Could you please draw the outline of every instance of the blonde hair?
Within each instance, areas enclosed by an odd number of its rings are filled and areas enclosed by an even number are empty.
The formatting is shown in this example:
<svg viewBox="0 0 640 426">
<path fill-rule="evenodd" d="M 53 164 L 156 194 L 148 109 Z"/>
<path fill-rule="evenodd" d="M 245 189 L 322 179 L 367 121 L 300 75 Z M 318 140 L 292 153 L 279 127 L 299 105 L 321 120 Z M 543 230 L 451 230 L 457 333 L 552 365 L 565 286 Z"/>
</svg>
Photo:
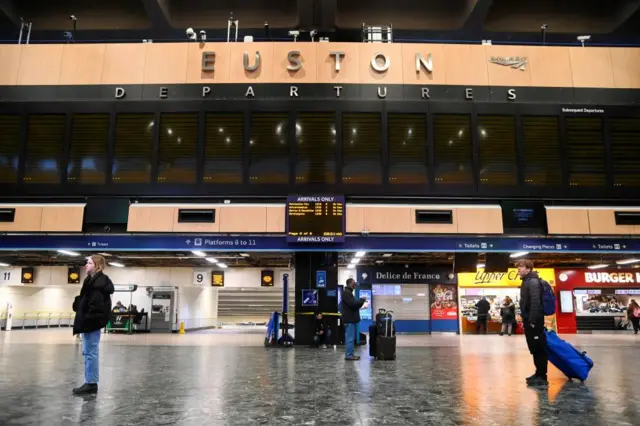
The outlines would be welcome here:
<svg viewBox="0 0 640 426">
<path fill-rule="evenodd" d="M 90 256 L 95 265 L 94 273 L 100 272 L 104 270 L 106 267 L 106 262 L 105 258 L 101 255 L 99 255 L 95 254 Z"/>
</svg>

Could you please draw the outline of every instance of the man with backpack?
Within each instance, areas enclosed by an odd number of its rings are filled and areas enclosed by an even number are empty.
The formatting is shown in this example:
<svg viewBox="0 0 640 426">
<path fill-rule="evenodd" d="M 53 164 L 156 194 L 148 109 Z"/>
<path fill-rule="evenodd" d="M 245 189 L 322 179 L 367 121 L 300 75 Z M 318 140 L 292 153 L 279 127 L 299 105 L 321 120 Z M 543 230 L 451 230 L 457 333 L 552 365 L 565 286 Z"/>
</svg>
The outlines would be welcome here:
<svg viewBox="0 0 640 426">
<path fill-rule="evenodd" d="M 544 302 L 546 295 L 547 288 L 550 288 L 549 284 L 540 278 L 537 272 L 533 271 L 534 265 L 532 261 L 523 259 L 517 262 L 518 273 L 522 280 L 522 285 L 520 291 L 520 307 L 527 344 L 531 354 L 532 354 L 536 370 L 535 374 L 526 379 L 528 386 L 543 386 L 548 384 L 547 375 L 548 357 L 546 347 L 546 338 L 544 325 L 545 315 L 545 309 Z"/>
</svg>

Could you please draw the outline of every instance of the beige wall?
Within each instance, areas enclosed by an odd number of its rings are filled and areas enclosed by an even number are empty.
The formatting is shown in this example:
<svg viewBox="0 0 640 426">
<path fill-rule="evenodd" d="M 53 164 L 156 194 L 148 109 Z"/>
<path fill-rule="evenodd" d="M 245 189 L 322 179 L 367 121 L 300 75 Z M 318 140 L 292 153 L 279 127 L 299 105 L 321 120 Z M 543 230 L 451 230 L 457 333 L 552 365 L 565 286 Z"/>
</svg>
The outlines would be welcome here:
<svg viewBox="0 0 640 426">
<path fill-rule="evenodd" d="M 640 235 L 640 226 L 626 225 L 616 225 L 615 220 L 615 212 L 640 211 L 638 207 L 618 207 L 614 208 L 600 207 L 547 207 L 546 214 L 547 214 L 548 230 L 548 234 L 577 235 Z"/>
<path fill-rule="evenodd" d="M 326 83 L 490 85 L 507 86 L 640 88 L 640 48 L 502 46 L 419 44 L 302 43 L 188 43 L 57 45 L 0 45 L 0 85 L 148 84 L 217 83 Z M 524 56 L 528 61 L 526 69 L 522 71 L 488 62 L 492 56 Z M 415 53 L 433 54 L 433 73 L 415 69 Z M 372 57 L 377 53 L 386 54 L 391 63 L 389 70 L 379 73 L 372 70 L 370 64 Z M 201 56 L 203 51 L 216 51 L 215 72 L 201 72 Z M 247 52 L 253 65 L 256 50 L 261 52 L 261 68 L 254 72 L 245 71 L 242 64 L 243 53 Z M 287 71 L 287 53 L 293 50 L 300 51 L 303 65 L 299 71 Z M 340 72 L 335 72 L 332 51 L 345 51 Z"/>
<path fill-rule="evenodd" d="M 2 204 L 0 207 L 5 208 L 15 208 L 15 216 L 13 222 L 0 222 L 0 232 L 81 232 L 82 228 L 85 204 L 34 204 L 30 205 L 22 204 Z"/>
<path fill-rule="evenodd" d="M 131 204 L 129 211 L 128 232 L 185 232 L 238 233 L 285 233 L 285 205 L 179 205 L 157 204 Z M 364 230 L 373 233 L 428 233 L 501 234 L 503 230 L 501 210 L 500 206 L 449 206 L 355 205 L 347 205 L 346 220 L 346 232 L 351 233 L 359 233 Z M 216 211 L 216 223 L 196 224 L 177 222 L 179 208 L 202 208 L 210 208 Z M 443 210 L 451 210 L 453 215 L 453 224 L 415 224 L 415 213 L 416 209 Z"/>
</svg>

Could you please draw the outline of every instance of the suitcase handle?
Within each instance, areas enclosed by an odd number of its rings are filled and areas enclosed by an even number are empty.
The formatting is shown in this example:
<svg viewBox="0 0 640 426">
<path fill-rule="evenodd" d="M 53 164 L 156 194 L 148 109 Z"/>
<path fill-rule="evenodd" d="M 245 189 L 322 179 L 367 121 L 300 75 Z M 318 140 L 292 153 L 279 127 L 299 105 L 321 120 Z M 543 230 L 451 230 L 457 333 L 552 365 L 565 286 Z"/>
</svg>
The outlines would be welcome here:
<svg viewBox="0 0 640 426">
<path fill-rule="evenodd" d="M 385 309 L 381 308 L 379 309 L 379 313 L 380 313 L 382 314 L 387 312 Z"/>
</svg>

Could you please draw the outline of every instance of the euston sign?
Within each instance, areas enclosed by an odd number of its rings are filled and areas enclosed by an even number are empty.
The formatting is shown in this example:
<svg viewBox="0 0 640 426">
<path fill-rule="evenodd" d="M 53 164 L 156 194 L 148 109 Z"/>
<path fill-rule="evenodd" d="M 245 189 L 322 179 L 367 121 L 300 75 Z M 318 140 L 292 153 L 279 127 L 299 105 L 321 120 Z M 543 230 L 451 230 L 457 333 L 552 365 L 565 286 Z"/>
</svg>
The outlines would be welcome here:
<svg viewBox="0 0 640 426">
<path fill-rule="evenodd" d="M 383 53 L 379 52 L 372 56 L 369 65 L 374 72 L 380 74 L 389 70 L 391 66 L 391 59 Z M 246 73 L 251 74 L 259 72 L 262 62 L 261 52 L 257 51 L 253 55 L 253 60 L 251 60 L 249 52 L 243 52 L 243 67 Z M 433 56 L 430 52 L 426 56 L 421 53 L 415 53 L 415 72 L 419 73 L 423 69 L 429 74 L 433 72 Z M 291 73 L 299 73 L 304 66 L 301 56 L 301 51 L 288 51 L 287 57 L 288 63 L 287 70 Z M 207 51 L 202 53 L 201 62 L 201 69 L 204 74 L 215 72 L 216 51 Z M 346 57 L 346 53 L 342 51 L 330 51 L 329 56 L 333 58 L 333 68 L 336 73 L 340 73 L 342 60 Z M 301 86 L 295 85 L 289 85 L 288 90 L 288 98 L 298 98 L 301 94 Z M 114 98 L 118 100 L 126 98 L 128 90 L 124 87 L 115 87 Z M 169 99 L 170 93 L 168 86 L 158 87 L 158 99 Z M 244 90 L 244 97 L 248 99 L 256 98 L 256 89 L 250 84 Z M 420 93 L 420 98 L 424 100 L 431 99 L 430 88 L 425 86 L 419 87 Z M 385 99 L 388 95 L 387 86 L 382 85 L 377 87 L 377 95 L 379 99 Z M 506 101 L 513 101 L 517 99 L 516 89 L 510 87 L 507 91 Z M 464 100 L 474 100 L 474 89 L 470 87 L 464 89 Z M 202 86 L 201 97 L 206 98 L 212 94 L 212 86 Z M 333 85 L 335 98 L 339 99 L 345 86 L 339 85 Z"/>
<path fill-rule="evenodd" d="M 370 61 L 370 66 L 372 70 L 378 73 L 386 72 L 391 66 L 390 58 L 383 53 L 378 52 L 373 55 Z M 427 73 L 433 72 L 433 65 L 432 54 L 428 53 L 426 57 L 420 53 L 415 53 L 415 69 L 418 73 L 423 67 Z M 259 70 L 261 66 L 261 56 L 259 51 L 256 50 L 252 65 L 247 51 L 243 53 L 243 66 L 245 71 L 249 73 L 253 73 Z M 208 51 L 202 53 L 201 69 L 203 73 L 210 73 L 215 71 L 216 51 Z M 288 51 L 287 58 L 289 63 L 287 70 L 293 72 L 297 72 L 303 69 L 303 63 L 300 51 Z M 346 57 L 346 53 L 342 51 L 330 51 L 329 56 L 333 58 L 334 68 L 335 72 L 340 73 L 342 60 Z"/>
</svg>

